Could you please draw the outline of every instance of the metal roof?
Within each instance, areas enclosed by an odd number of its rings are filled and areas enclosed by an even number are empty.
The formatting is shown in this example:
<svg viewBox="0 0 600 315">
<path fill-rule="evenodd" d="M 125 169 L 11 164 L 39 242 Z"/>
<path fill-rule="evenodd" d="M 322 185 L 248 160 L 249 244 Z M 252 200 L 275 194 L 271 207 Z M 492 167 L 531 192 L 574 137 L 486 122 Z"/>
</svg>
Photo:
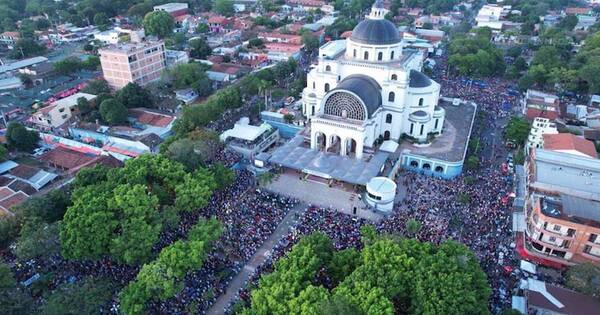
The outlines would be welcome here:
<svg viewBox="0 0 600 315">
<path fill-rule="evenodd" d="M 568 195 L 562 193 L 561 198 L 563 209 L 563 213 L 569 216 L 573 216 L 592 220 L 600 222 L 600 202 L 591 200 Z"/>
<path fill-rule="evenodd" d="M 372 114 L 382 105 L 381 88 L 377 82 L 369 76 L 359 74 L 357 75 L 351 75 L 343 79 L 332 92 L 339 90 L 346 90 L 354 93 L 361 99 L 367 108 L 369 118 L 371 118 Z"/>
<path fill-rule="evenodd" d="M 427 76 L 420 72 L 415 70 L 410 70 L 409 81 L 409 87 L 414 88 L 421 88 L 430 86 L 433 82 Z"/>
<path fill-rule="evenodd" d="M 363 44 L 376 45 L 392 45 L 401 42 L 401 38 L 398 30 L 393 23 L 385 19 L 369 19 L 367 18 L 359 23 L 353 30 L 350 39 L 355 42 Z"/>
</svg>

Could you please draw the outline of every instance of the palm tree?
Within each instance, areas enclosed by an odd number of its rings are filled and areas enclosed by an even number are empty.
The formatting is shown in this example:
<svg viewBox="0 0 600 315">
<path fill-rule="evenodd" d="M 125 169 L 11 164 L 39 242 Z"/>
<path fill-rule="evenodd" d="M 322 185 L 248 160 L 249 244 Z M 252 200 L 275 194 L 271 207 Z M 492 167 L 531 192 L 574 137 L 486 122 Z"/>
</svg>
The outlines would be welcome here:
<svg viewBox="0 0 600 315">
<path fill-rule="evenodd" d="M 259 94 L 262 93 L 263 93 L 265 98 L 265 109 L 268 109 L 268 101 L 267 97 L 268 93 L 267 93 L 271 87 L 272 86 L 271 82 L 265 80 L 261 80 L 258 82 L 258 86 Z"/>
<path fill-rule="evenodd" d="M 258 182 L 260 186 L 266 186 L 272 182 L 275 176 L 273 173 L 269 172 L 267 172 L 260 174 L 258 177 Z"/>
</svg>

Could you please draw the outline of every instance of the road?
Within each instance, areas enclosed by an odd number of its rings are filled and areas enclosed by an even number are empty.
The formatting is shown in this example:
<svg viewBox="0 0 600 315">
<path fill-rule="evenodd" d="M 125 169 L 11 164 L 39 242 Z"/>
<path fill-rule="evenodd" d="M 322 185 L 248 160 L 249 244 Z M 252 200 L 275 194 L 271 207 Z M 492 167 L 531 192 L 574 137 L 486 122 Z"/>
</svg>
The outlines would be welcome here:
<svg viewBox="0 0 600 315">
<path fill-rule="evenodd" d="M 300 213 L 305 210 L 307 205 L 300 203 L 293 207 L 279 224 L 276 229 L 271 235 L 254 254 L 247 263 L 229 284 L 225 291 L 215 302 L 207 312 L 207 314 L 223 314 L 226 307 L 237 298 L 237 294 L 240 289 L 244 287 L 258 266 L 264 263 L 267 259 L 275 246 L 278 242 L 289 230 L 296 222 L 296 219 Z"/>
</svg>

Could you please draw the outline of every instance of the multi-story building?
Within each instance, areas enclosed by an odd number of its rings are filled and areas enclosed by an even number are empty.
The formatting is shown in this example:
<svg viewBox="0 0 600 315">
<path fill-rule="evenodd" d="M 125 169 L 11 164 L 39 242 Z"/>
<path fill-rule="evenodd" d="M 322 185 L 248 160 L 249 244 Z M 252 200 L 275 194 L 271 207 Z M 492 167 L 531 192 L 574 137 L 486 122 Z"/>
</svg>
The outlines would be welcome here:
<svg viewBox="0 0 600 315">
<path fill-rule="evenodd" d="M 524 211 L 526 220 L 525 239 L 525 249 L 527 253 L 539 258 L 566 265 L 584 262 L 600 263 L 600 160 L 586 156 L 543 149 L 533 149 L 525 166 L 527 186 L 527 193 Z"/>
<path fill-rule="evenodd" d="M 555 123 L 546 118 L 540 117 L 536 117 L 533 122 L 530 131 L 527 141 L 526 146 L 526 154 L 533 148 L 538 148 L 542 147 L 544 134 L 557 134 L 558 132 L 557 128 Z"/>
<path fill-rule="evenodd" d="M 117 89 L 121 88 L 130 83 L 136 83 L 143 86 L 151 82 L 159 80 L 162 72 L 166 66 L 166 60 L 164 42 L 161 40 L 145 40 L 143 41 L 112 45 L 99 50 L 101 63 L 103 74 L 105 79 L 112 88 Z"/>
<path fill-rule="evenodd" d="M 526 93 L 525 98 L 523 98 L 521 103 L 523 109 L 523 113 L 530 121 L 537 117 L 547 118 L 551 120 L 555 120 L 559 117 L 560 109 L 559 111 L 560 101 L 558 96 L 535 90 L 528 89 Z"/>
</svg>

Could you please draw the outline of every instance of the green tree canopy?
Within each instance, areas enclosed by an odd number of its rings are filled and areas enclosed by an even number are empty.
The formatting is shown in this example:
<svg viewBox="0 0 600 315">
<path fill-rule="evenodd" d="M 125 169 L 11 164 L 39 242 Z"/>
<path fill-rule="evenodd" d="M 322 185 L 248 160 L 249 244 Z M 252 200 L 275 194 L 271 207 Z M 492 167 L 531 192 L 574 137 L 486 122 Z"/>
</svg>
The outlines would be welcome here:
<svg viewBox="0 0 600 315">
<path fill-rule="evenodd" d="M 155 35 L 160 38 L 164 38 L 172 34 L 173 29 L 174 25 L 174 20 L 172 16 L 168 13 L 164 11 L 153 11 L 146 14 L 143 21 L 143 25 L 146 33 L 149 35 Z"/>
<path fill-rule="evenodd" d="M 214 6 L 213 10 L 219 14 L 226 16 L 232 16 L 234 13 L 234 9 L 233 2 L 230 0 L 216 0 Z"/>
<path fill-rule="evenodd" d="M 38 141 L 40 140 L 38 132 L 33 130 L 29 130 L 21 124 L 16 122 L 10 122 L 7 129 L 6 133 L 6 137 L 7 141 L 9 147 L 24 151 L 30 152 L 31 151 L 38 146 Z"/>
<path fill-rule="evenodd" d="M 150 94 L 147 90 L 136 83 L 129 83 L 124 87 L 116 92 L 116 99 L 126 107 L 128 108 L 145 107 L 152 107 L 152 103 L 151 99 Z"/>
<path fill-rule="evenodd" d="M 112 125 L 116 125 L 121 124 L 126 122 L 128 113 L 127 109 L 122 103 L 115 99 L 111 98 L 103 101 L 99 107 L 99 111 L 103 120 L 108 123 Z"/>
</svg>

